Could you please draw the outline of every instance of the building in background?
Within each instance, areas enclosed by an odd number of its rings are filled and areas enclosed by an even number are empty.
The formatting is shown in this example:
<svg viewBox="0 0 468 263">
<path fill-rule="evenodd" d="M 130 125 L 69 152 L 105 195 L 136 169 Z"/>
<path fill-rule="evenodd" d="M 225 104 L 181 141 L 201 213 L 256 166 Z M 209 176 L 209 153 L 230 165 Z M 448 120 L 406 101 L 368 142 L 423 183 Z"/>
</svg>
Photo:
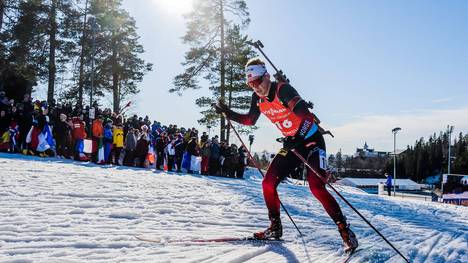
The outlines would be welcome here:
<svg viewBox="0 0 468 263">
<path fill-rule="evenodd" d="M 363 147 L 364 148 L 357 148 L 355 153 L 353 157 L 370 158 L 385 157 L 390 154 L 389 153 L 389 152 L 380 151 L 376 151 L 373 149 L 369 148 L 369 146 L 368 146 L 366 141 Z"/>
</svg>

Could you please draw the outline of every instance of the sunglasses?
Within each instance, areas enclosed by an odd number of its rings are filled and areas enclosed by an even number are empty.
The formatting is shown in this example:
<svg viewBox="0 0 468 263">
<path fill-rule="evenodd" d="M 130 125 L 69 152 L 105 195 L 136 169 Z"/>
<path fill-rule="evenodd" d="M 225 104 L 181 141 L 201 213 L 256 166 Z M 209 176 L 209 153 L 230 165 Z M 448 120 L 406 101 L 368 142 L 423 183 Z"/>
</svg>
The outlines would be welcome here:
<svg viewBox="0 0 468 263">
<path fill-rule="evenodd" d="M 266 72 L 263 75 L 256 79 L 249 82 L 248 83 L 249 86 L 255 87 L 259 86 L 262 82 Z"/>
</svg>

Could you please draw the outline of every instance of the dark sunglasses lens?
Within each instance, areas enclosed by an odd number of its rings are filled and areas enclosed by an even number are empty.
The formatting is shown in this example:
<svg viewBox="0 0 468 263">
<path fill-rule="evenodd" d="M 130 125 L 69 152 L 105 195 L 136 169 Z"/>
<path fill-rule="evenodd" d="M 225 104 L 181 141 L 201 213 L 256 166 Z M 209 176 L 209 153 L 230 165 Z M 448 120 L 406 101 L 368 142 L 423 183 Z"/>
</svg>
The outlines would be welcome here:
<svg viewBox="0 0 468 263">
<path fill-rule="evenodd" d="M 260 85 L 262 81 L 262 78 L 257 78 L 259 79 L 256 79 L 250 82 L 252 84 L 250 85 L 256 86 Z"/>
</svg>

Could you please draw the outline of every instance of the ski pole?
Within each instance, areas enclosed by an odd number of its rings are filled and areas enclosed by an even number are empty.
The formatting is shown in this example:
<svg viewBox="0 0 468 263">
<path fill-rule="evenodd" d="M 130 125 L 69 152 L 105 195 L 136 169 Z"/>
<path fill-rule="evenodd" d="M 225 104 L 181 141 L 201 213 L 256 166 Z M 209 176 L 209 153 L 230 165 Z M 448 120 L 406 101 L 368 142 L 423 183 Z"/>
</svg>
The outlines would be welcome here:
<svg viewBox="0 0 468 263">
<path fill-rule="evenodd" d="M 231 120 L 228 118 L 227 117 L 225 113 L 223 113 L 223 115 L 226 119 L 239 140 L 244 148 L 248 154 L 249 158 L 252 162 L 253 164 L 258 170 L 264 179 L 265 176 L 263 172 L 261 170 L 259 166 L 251 154 L 251 153 L 248 149 L 235 128 L 232 124 Z M 300 231 L 298 227 L 289 213 L 286 208 L 280 200 L 280 204 L 283 209 L 296 229 L 300 235 L 302 238 L 303 236 L 303 235 L 301 231 Z"/>
<path fill-rule="evenodd" d="M 298 153 L 296 149 L 291 149 L 292 152 L 310 169 L 313 173 L 315 175 L 331 188 L 344 202 L 362 218 L 377 234 L 381 236 L 383 240 L 393 248 L 405 261 L 409 263 L 409 260 L 393 245 L 390 241 L 386 239 L 384 235 L 373 226 L 356 208 L 343 196 L 327 181 L 314 169 L 302 155 Z"/>
</svg>

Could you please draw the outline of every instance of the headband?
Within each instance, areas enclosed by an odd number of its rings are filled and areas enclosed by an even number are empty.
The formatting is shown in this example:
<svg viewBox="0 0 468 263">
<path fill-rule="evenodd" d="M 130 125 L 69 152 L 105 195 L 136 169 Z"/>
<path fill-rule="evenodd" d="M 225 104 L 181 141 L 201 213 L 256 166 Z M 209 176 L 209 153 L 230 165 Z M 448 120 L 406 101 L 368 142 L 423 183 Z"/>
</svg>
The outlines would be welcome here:
<svg viewBox="0 0 468 263">
<path fill-rule="evenodd" d="M 253 80 L 257 79 L 262 76 L 267 72 L 265 65 L 261 64 L 256 64 L 258 65 L 250 65 L 246 67 L 246 74 L 247 82 L 253 81 Z"/>
</svg>

